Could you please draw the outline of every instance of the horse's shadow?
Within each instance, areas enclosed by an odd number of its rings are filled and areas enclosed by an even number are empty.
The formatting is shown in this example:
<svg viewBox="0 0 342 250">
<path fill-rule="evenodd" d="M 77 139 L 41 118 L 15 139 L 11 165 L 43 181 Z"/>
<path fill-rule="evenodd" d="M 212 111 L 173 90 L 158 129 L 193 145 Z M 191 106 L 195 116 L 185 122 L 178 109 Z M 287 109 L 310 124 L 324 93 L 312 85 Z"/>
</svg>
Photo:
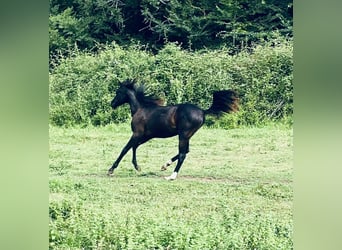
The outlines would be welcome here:
<svg viewBox="0 0 342 250">
<path fill-rule="evenodd" d="M 140 173 L 136 176 L 139 177 L 149 177 L 154 178 L 159 177 L 157 178 L 161 177 L 165 177 L 163 175 L 157 172 L 154 172 L 150 171 L 148 172 Z"/>
</svg>

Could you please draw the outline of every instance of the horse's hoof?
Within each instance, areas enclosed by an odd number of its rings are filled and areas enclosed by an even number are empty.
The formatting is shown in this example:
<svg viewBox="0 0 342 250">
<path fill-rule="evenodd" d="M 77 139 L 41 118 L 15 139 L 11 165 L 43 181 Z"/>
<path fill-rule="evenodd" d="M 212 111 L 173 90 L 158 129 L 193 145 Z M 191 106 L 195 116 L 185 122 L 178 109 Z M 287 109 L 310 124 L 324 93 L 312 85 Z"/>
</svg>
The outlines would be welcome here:
<svg viewBox="0 0 342 250">
<path fill-rule="evenodd" d="M 164 177 L 165 180 L 172 181 L 177 179 L 170 177 L 172 176 L 167 176 L 169 177 Z"/>
<path fill-rule="evenodd" d="M 177 173 L 175 172 L 173 172 L 170 176 L 164 177 L 166 180 L 176 180 L 177 176 Z"/>
<path fill-rule="evenodd" d="M 113 175 L 113 171 L 109 170 L 108 169 L 107 176 L 108 176 L 112 177 Z"/>
<path fill-rule="evenodd" d="M 141 167 L 140 166 L 136 166 L 135 168 L 139 173 L 141 171 Z"/>
<path fill-rule="evenodd" d="M 164 164 L 161 168 L 161 171 L 163 171 L 167 170 L 168 166 L 170 166 L 172 164 L 172 160 L 170 160 Z"/>
</svg>

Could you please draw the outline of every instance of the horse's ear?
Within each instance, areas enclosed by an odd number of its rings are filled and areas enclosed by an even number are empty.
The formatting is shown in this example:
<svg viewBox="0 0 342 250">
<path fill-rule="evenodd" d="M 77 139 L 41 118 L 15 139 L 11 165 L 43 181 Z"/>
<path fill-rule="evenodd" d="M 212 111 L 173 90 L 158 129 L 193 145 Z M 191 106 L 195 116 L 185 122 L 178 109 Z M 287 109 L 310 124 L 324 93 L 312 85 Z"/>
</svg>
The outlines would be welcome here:
<svg viewBox="0 0 342 250">
<path fill-rule="evenodd" d="M 136 81 L 135 79 L 131 80 L 133 79 L 126 79 L 125 81 L 121 82 L 120 83 L 120 87 L 124 86 L 125 87 L 129 88 L 130 89 L 134 89 L 135 83 L 136 85 Z"/>
</svg>

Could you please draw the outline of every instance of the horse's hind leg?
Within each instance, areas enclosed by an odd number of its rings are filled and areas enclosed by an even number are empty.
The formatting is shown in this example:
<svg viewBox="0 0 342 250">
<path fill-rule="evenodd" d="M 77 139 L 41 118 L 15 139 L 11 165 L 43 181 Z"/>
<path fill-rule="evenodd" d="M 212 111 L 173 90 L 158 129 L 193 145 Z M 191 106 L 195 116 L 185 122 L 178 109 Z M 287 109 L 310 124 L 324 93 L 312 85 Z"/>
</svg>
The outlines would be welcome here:
<svg viewBox="0 0 342 250">
<path fill-rule="evenodd" d="M 179 171 L 186 157 L 186 155 L 189 151 L 189 139 L 187 138 L 181 138 L 179 142 L 179 148 L 178 161 L 173 173 L 172 172 L 171 176 L 165 177 L 166 180 L 175 180 L 177 177 Z M 175 155 L 174 159 L 176 157 Z"/>
<path fill-rule="evenodd" d="M 162 172 L 163 171 L 167 170 L 168 166 L 169 166 L 175 161 L 179 158 L 179 154 L 178 154 L 172 158 L 161 167 Z"/>
<path fill-rule="evenodd" d="M 177 155 L 173 157 L 162 166 L 161 169 L 163 171 L 167 170 L 168 167 L 174 162 L 179 159 L 179 154 L 177 154 Z M 188 142 L 186 149 L 185 154 L 189 153 L 189 144 Z"/>
</svg>

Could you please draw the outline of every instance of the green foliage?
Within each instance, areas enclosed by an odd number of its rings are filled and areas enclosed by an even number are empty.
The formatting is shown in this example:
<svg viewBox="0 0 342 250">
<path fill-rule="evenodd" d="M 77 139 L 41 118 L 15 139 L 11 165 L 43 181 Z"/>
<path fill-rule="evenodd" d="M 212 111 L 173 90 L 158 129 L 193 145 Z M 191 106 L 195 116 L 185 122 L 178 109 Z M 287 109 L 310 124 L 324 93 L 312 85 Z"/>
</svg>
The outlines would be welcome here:
<svg viewBox="0 0 342 250">
<path fill-rule="evenodd" d="M 214 47 L 225 44 L 233 50 L 238 51 L 245 46 L 249 46 L 254 42 L 272 38 L 272 32 L 276 31 L 285 36 L 292 35 L 292 1 L 278 1 L 242 0 L 194 1 L 171 0 L 167 1 L 153 1 L 147 0 L 142 2 L 142 12 L 149 29 L 157 36 L 161 37 L 166 41 L 177 42 L 182 43 L 185 48 L 200 49 L 204 47 Z"/>
<path fill-rule="evenodd" d="M 138 151 L 138 161 L 142 169 L 140 173 L 133 170 L 130 152 L 123 160 L 112 178 L 106 176 L 106 171 L 127 141 L 131 132 L 128 124 L 113 124 L 105 127 L 63 128 L 50 126 L 49 181 L 50 192 L 49 213 L 49 249 L 235 249 L 293 249 L 292 186 L 292 129 L 281 127 L 248 128 L 227 130 L 202 128 L 190 141 L 190 153 L 185 161 L 177 180 L 170 183 L 163 178 L 173 171 L 172 165 L 165 173 L 159 170 L 161 165 L 177 152 L 177 138 L 154 140 L 141 146 Z M 61 176 L 57 166 L 61 164 L 70 166 L 65 174 Z"/>
<path fill-rule="evenodd" d="M 119 122 L 126 121 L 129 116 L 128 108 L 119 108 L 116 112 L 111 113 L 110 102 L 117 83 L 139 72 L 144 72 L 150 59 L 148 54 L 133 47 L 131 49 L 125 50 L 118 46 L 114 45 L 108 49 L 103 50 L 97 55 L 75 51 L 73 56 L 60 59 L 60 64 L 53 71 L 50 75 L 50 119 L 52 124 L 61 125 L 89 124 L 100 125 L 107 124 L 112 121 Z"/>
<path fill-rule="evenodd" d="M 66 53 L 69 49 L 75 46 L 75 44 L 81 48 L 87 46 L 91 41 L 86 35 L 86 27 L 81 20 L 75 17 L 72 8 L 66 8 L 64 11 L 55 15 L 50 15 L 49 20 L 49 46 L 50 54 L 57 56 L 57 51 L 62 53 Z"/>
<path fill-rule="evenodd" d="M 68 48 L 76 45 L 81 49 L 94 49 L 95 44 L 106 44 L 114 41 L 121 45 L 132 44 L 132 41 L 139 41 L 143 44 L 148 44 L 155 49 L 158 50 L 168 42 L 178 42 L 184 49 L 195 49 L 212 48 L 226 46 L 235 52 L 253 43 L 273 39 L 272 32 L 278 31 L 283 37 L 292 36 L 292 0 L 283 1 L 265 0 L 221 0 L 211 1 L 203 0 L 197 1 L 189 0 L 185 1 L 181 0 L 133 0 L 129 1 L 109 0 L 84 1 L 80 0 L 65 1 L 61 0 L 50 0 L 50 20 L 49 24 L 50 40 L 50 56 L 54 57 L 60 51 L 66 55 Z"/>
<path fill-rule="evenodd" d="M 212 50 L 205 50 L 194 52 L 190 52 L 173 43 L 168 44 L 155 55 L 151 54 L 141 46 L 122 47 L 116 44 L 104 46 L 99 49 L 98 53 L 94 54 L 73 50 L 71 56 L 61 58 L 50 72 L 50 120 L 51 124 L 62 126 L 78 125 L 104 125 L 113 122 L 127 121 L 130 114 L 126 105 L 112 112 L 110 104 L 119 82 L 129 78 L 133 78 L 146 85 L 148 92 L 164 98 L 167 104 L 190 102 L 198 105 L 204 109 L 208 108 L 212 101 L 212 92 L 216 90 L 229 89 L 236 89 L 240 95 L 240 111 L 235 114 L 228 115 L 216 122 L 208 116 L 208 125 L 227 128 L 237 127 L 241 125 L 253 125 L 264 124 L 270 121 L 292 120 L 293 106 L 293 97 L 292 72 L 293 68 L 292 49 L 292 41 L 279 37 L 269 42 L 259 45 L 248 51 L 243 51 L 235 55 L 230 55 L 228 49 Z"/>
<path fill-rule="evenodd" d="M 80 0 L 68 1 L 51 0 L 50 3 L 49 29 L 50 39 L 49 47 L 50 51 L 50 57 L 58 56 L 58 53 L 68 54 L 70 47 L 74 47 L 75 45 L 80 49 L 92 49 L 96 44 L 114 40 L 120 41 L 120 36 L 123 24 L 123 18 L 119 4 L 119 1 L 109 1 L 105 0 L 87 1 Z"/>
<path fill-rule="evenodd" d="M 265 218 L 260 214 L 246 214 L 240 211 L 232 211 L 228 209 L 219 208 L 217 212 L 222 214 L 222 218 L 218 217 L 214 218 L 209 222 L 207 217 L 201 217 L 196 220 L 185 221 L 179 218 L 166 218 L 167 222 L 161 217 L 147 215 L 148 211 L 144 214 L 137 214 L 130 211 L 117 217 L 112 211 L 107 215 L 85 209 L 81 210 L 72 209 L 64 204 L 57 206 L 53 202 L 50 206 L 50 248 L 57 249 L 75 247 L 81 249 L 191 249 L 290 249 L 294 247 L 291 241 L 292 229 L 290 225 L 282 220 L 278 220 L 271 216 Z M 116 223 L 110 223 L 113 219 Z"/>
</svg>

